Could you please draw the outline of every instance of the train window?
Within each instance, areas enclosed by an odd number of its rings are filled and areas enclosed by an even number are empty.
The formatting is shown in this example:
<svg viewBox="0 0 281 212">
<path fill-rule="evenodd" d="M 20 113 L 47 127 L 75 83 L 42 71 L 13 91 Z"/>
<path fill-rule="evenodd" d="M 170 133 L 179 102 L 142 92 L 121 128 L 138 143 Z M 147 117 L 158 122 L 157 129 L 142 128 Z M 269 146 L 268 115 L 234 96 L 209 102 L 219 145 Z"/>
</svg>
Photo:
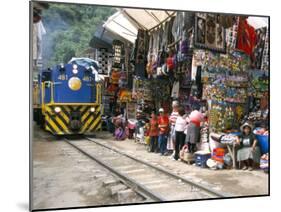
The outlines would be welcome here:
<svg viewBox="0 0 281 212">
<path fill-rule="evenodd" d="M 49 69 L 46 71 L 42 72 L 42 82 L 49 81 L 51 81 L 51 70 Z"/>
<path fill-rule="evenodd" d="M 91 71 L 90 68 L 88 68 L 84 71 L 84 75 L 82 79 L 83 81 L 87 81 L 87 82 L 91 81 L 91 76 L 90 75 Z"/>
<path fill-rule="evenodd" d="M 65 68 L 64 68 L 63 64 L 62 64 L 58 66 L 59 70 L 59 74 L 58 79 L 61 80 L 67 80 L 68 78 L 65 72 Z"/>
</svg>

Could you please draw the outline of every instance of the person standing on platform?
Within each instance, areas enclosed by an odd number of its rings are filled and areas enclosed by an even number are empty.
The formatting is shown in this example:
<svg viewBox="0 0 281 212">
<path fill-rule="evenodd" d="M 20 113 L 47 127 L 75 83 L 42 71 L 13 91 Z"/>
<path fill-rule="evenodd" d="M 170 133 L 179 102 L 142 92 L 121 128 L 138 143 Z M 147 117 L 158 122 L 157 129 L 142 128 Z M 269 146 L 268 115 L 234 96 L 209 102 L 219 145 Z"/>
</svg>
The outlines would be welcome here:
<svg viewBox="0 0 281 212">
<path fill-rule="evenodd" d="M 174 158 L 174 154 L 175 154 L 174 150 L 175 144 L 175 126 L 176 120 L 178 116 L 178 111 L 179 105 L 178 101 L 173 101 L 172 106 L 173 109 L 171 114 L 169 118 L 170 130 L 168 141 L 167 148 L 168 150 L 172 150 L 173 151 L 172 158 Z"/>
<path fill-rule="evenodd" d="M 151 118 L 149 124 L 149 131 L 148 129 L 149 133 L 148 134 L 150 138 L 150 146 L 149 151 L 152 152 L 157 152 L 158 140 L 158 120 L 156 115 L 154 111 L 152 111 L 151 116 Z"/>
<path fill-rule="evenodd" d="M 178 160 L 179 158 L 179 153 L 183 146 L 184 146 L 185 142 L 185 136 L 184 132 L 187 126 L 187 124 L 186 120 L 184 116 L 185 115 L 185 111 L 183 107 L 179 107 L 178 112 L 178 116 L 176 120 L 175 127 L 175 151 L 174 160 Z"/>
<path fill-rule="evenodd" d="M 162 155 L 167 155 L 167 142 L 169 130 L 169 119 L 167 115 L 165 114 L 164 113 L 164 109 L 162 108 L 159 109 L 158 126 L 159 130 L 158 143 L 161 156 Z"/>
<path fill-rule="evenodd" d="M 204 119 L 204 117 L 202 113 L 196 110 L 195 110 L 191 112 L 188 118 L 189 120 L 189 124 L 187 125 L 185 142 L 188 146 L 188 151 L 193 154 L 196 150 L 196 145 L 199 141 L 200 133 L 200 124 Z"/>
</svg>

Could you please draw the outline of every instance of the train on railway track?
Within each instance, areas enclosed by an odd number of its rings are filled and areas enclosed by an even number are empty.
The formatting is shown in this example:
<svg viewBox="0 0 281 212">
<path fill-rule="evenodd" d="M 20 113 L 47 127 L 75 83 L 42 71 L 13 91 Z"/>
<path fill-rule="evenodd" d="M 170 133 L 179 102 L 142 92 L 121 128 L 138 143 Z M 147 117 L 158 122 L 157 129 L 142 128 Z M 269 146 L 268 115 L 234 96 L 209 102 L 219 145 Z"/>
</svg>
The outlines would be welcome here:
<svg viewBox="0 0 281 212">
<path fill-rule="evenodd" d="M 86 134 L 90 134 L 100 129 L 101 127 L 102 105 L 102 88 L 101 83 L 98 82 L 98 64 L 96 61 L 86 58 L 75 58 L 65 65 L 60 65 L 40 71 L 38 75 L 38 81 L 33 83 L 33 94 L 38 101 L 33 103 L 33 120 L 44 129 L 55 135 Z"/>
</svg>

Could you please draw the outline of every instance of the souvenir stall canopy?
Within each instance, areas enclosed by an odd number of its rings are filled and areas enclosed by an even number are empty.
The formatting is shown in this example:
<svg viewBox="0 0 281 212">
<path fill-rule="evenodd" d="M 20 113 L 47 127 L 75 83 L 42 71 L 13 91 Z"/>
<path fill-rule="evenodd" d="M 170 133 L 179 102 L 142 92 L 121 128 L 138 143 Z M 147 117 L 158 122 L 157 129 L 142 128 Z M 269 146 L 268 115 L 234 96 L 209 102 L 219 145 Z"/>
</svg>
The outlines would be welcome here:
<svg viewBox="0 0 281 212">
<path fill-rule="evenodd" d="M 172 11 L 155 10 L 141 9 L 118 9 L 120 10 L 108 18 L 106 22 L 104 23 L 103 27 L 116 33 L 132 42 L 134 42 L 137 37 L 137 30 L 140 29 L 147 30 L 151 30 L 155 28 L 168 21 L 171 17 L 175 16 L 176 12 Z"/>
<path fill-rule="evenodd" d="M 108 19 L 103 25 L 104 28 L 124 38 L 132 43 L 134 43 L 136 39 L 137 35 L 137 27 L 133 26 L 135 25 L 131 23 L 121 11 L 119 11 L 117 12 L 108 18 Z"/>
</svg>

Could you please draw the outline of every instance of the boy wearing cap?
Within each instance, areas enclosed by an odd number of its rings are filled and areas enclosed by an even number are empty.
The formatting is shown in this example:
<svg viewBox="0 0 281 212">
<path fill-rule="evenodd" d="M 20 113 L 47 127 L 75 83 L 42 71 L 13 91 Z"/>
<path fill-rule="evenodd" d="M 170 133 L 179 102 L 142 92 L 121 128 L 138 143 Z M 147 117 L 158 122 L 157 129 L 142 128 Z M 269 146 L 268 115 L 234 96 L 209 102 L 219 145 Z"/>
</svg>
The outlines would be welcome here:
<svg viewBox="0 0 281 212">
<path fill-rule="evenodd" d="M 160 154 L 163 155 L 165 154 L 166 156 L 167 145 L 167 141 L 169 130 L 169 120 L 168 116 L 164 114 L 164 109 L 162 108 L 159 109 L 158 126 L 159 130 L 158 143 L 160 151 Z"/>
</svg>

